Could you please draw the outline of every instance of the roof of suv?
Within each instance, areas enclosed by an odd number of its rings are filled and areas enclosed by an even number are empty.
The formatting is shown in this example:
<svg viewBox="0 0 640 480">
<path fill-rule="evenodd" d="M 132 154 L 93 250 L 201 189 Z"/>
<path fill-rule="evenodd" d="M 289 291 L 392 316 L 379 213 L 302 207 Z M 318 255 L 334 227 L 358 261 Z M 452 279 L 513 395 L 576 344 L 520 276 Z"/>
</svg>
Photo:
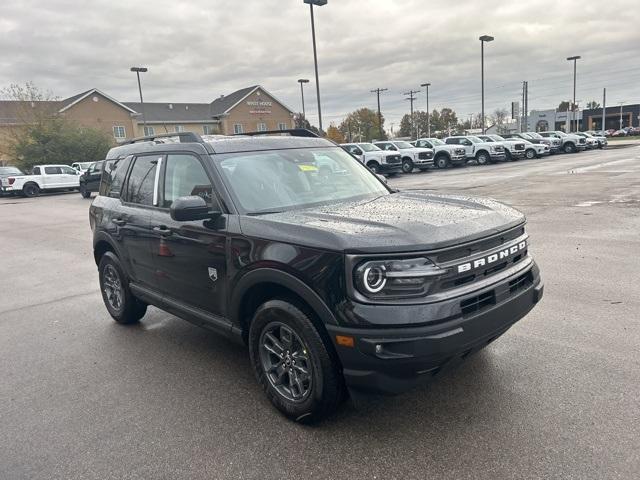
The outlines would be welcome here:
<svg viewBox="0 0 640 480">
<path fill-rule="evenodd" d="M 276 136 L 269 136 L 270 132 L 259 132 L 243 135 L 226 136 L 220 135 L 205 135 L 204 137 L 188 132 L 181 134 L 146 137 L 132 140 L 122 145 L 112 148 L 107 155 L 107 159 L 116 159 L 132 154 L 159 151 L 183 150 L 188 149 L 204 154 L 218 154 L 255 151 L 321 147 L 336 147 L 335 143 L 317 136 L 310 131 L 308 135 L 300 130 L 290 130 Z"/>
</svg>

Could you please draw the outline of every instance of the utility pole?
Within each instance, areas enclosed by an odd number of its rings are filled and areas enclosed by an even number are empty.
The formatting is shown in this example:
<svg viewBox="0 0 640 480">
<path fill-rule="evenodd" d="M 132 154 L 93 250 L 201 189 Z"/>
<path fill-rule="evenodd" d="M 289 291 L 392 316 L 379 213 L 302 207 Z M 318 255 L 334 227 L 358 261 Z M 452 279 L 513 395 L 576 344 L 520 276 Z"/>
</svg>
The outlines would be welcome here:
<svg viewBox="0 0 640 480">
<path fill-rule="evenodd" d="M 603 135 L 605 130 L 606 112 L 606 88 L 603 88 L 603 97 L 602 116 L 602 124 L 601 129 L 603 133 Z"/>
<path fill-rule="evenodd" d="M 379 133 L 381 137 L 384 137 L 383 133 L 382 120 L 380 104 L 380 93 L 389 90 L 386 88 L 377 88 L 373 90 L 371 90 L 371 93 L 376 93 L 377 95 L 377 112 L 379 123 Z"/>
<path fill-rule="evenodd" d="M 416 132 L 414 116 L 414 113 L 413 104 L 416 98 L 415 94 L 419 93 L 419 91 L 415 91 L 411 90 L 407 92 L 403 94 L 408 96 L 409 97 L 405 99 L 410 101 L 410 113 L 412 132 L 412 136 L 414 136 Z"/>
<path fill-rule="evenodd" d="M 422 86 L 420 87 L 426 87 L 426 91 L 427 123 L 427 137 L 431 139 L 430 122 L 430 118 L 429 97 L 429 89 L 430 83 L 424 83 L 420 85 Z"/>
<path fill-rule="evenodd" d="M 526 127 L 524 126 L 525 122 L 524 114 L 526 98 L 526 81 L 523 81 L 522 92 L 522 111 L 521 111 L 519 116 L 520 122 L 520 131 L 521 133 L 526 130 L 525 129 Z"/>
<path fill-rule="evenodd" d="M 571 57 L 567 57 L 567 61 L 573 61 L 573 104 L 571 105 L 572 115 L 572 121 L 576 119 L 576 124 L 575 126 L 577 131 L 577 121 L 575 112 L 576 94 L 576 68 L 577 60 L 582 58 L 579 56 L 573 56 Z M 573 127 L 571 122 L 570 125 L 570 132 L 573 132 Z"/>
<path fill-rule="evenodd" d="M 525 96 L 523 108 L 523 116 L 524 120 L 523 125 L 524 131 L 528 131 L 528 81 L 525 81 Z"/>
</svg>

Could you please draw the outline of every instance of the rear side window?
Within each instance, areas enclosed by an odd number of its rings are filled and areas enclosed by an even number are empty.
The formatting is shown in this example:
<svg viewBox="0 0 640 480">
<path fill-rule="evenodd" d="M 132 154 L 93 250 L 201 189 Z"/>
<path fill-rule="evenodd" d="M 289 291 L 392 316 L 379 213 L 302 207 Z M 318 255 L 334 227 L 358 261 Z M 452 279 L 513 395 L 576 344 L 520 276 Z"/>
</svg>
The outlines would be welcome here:
<svg viewBox="0 0 640 480">
<path fill-rule="evenodd" d="M 125 200 L 132 203 L 149 206 L 153 205 L 154 187 L 158 162 L 162 157 L 156 155 L 150 156 L 140 156 L 135 159 L 128 178 Z"/>
<path fill-rule="evenodd" d="M 459 144 L 459 140 L 455 138 L 448 138 L 444 141 L 448 144 Z"/>
<path fill-rule="evenodd" d="M 62 171 L 60 167 L 44 167 L 45 174 L 50 175 L 58 175 L 62 174 Z"/>
<path fill-rule="evenodd" d="M 164 186 L 163 207 L 168 209 L 177 198 L 187 196 L 201 196 L 210 207 L 212 205 L 213 197 L 213 191 L 211 182 L 202 165 L 198 158 L 192 155 L 186 154 L 174 154 L 167 157 Z"/>
<path fill-rule="evenodd" d="M 122 186 L 131 161 L 131 157 L 127 157 L 118 161 L 107 162 L 101 178 L 100 191 L 100 195 L 116 198 L 120 198 Z"/>
<path fill-rule="evenodd" d="M 32 174 L 35 175 L 40 175 L 41 173 L 40 167 L 34 167 L 32 170 Z"/>
</svg>

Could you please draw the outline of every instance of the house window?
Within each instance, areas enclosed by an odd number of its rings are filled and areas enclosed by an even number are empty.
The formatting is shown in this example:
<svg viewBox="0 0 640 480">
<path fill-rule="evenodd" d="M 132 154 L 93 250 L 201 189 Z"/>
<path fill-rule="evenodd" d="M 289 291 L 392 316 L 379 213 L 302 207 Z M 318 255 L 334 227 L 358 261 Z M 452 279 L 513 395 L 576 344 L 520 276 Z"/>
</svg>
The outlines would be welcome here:
<svg viewBox="0 0 640 480">
<path fill-rule="evenodd" d="M 114 137 L 117 139 L 125 139 L 126 137 L 126 131 L 124 126 L 114 126 L 113 129 Z"/>
<path fill-rule="evenodd" d="M 281 130 L 286 130 L 288 129 L 288 125 L 285 123 L 278 123 L 278 129 Z"/>
<path fill-rule="evenodd" d="M 147 126 L 145 127 L 144 128 L 144 136 L 150 136 L 155 135 L 155 130 L 153 126 Z"/>
<path fill-rule="evenodd" d="M 214 134 L 214 126 L 212 125 L 203 125 L 203 134 L 208 135 Z"/>
<path fill-rule="evenodd" d="M 266 123 L 262 122 L 261 122 L 257 124 L 257 131 L 267 131 Z"/>
<path fill-rule="evenodd" d="M 234 124 L 234 134 L 240 134 L 244 133 L 243 125 L 241 124 Z"/>
<path fill-rule="evenodd" d="M 176 125 L 175 127 L 175 131 L 176 133 L 180 133 L 184 132 L 184 126 L 180 125 Z"/>
</svg>

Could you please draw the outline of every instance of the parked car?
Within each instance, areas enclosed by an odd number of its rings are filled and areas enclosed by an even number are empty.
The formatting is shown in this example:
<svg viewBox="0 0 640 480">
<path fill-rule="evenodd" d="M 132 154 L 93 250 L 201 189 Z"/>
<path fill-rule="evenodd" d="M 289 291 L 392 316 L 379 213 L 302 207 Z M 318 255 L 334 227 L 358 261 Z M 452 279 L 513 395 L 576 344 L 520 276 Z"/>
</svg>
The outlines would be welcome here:
<svg viewBox="0 0 640 480">
<path fill-rule="evenodd" d="M 84 173 L 92 163 L 93 162 L 76 162 L 72 163 L 71 167 L 75 169 L 81 173 Z"/>
<path fill-rule="evenodd" d="M 553 154 L 558 153 L 562 151 L 562 140 L 553 136 L 549 137 L 542 136 L 540 132 L 524 132 L 523 134 L 531 138 L 532 142 L 537 140 L 549 142 L 550 152 Z"/>
<path fill-rule="evenodd" d="M 138 323 L 150 304 L 247 345 L 254 375 L 272 404 L 290 419 L 300 422 L 314 422 L 334 412 L 346 394 L 399 393 L 428 380 L 445 365 L 467 358 L 500 336 L 538 304 L 544 292 L 538 268 L 530 254 L 524 214 L 494 200 L 417 191 L 398 192 L 386 186 L 378 177 L 338 146 L 307 131 L 291 130 L 293 137 L 245 135 L 206 142 L 196 135 L 181 136 L 181 143 L 129 143 L 115 148 L 128 152 L 103 179 L 99 193 L 90 206 L 89 218 L 101 292 L 107 311 L 119 324 Z M 314 165 L 318 156 L 330 156 L 345 174 L 325 179 L 306 166 Z M 237 402 L 247 402 L 246 396 L 239 396 Z"/>
<path fill-rule="evenodd" d="M 402 171 L 405 173 L 410 173 L 416 168 L 417 168 L 423 171 L 434 165 L 434 153 L 433 149 L 415 147 L 408 142 L 393 140 L 391 141 L 386 141 L 374 142 L 374 145 L 383 150 L 387 151 L 398 152 L 402 158 Z"/>
<path fill-rule="evenodd" d="M 503 136 L 508 139 L 520 139 L 533 144 L 538 145 L 543 145 L 548 147 L 543 154 L 548 154 L 555 153 L 559 149 L 560 145 L 560 141 L 555 139 L 551 139 L 545 138 L 537 134 L 533 135 L 530 133 L 523 132 L 521 133 L 516 132 L 514 133 L 504 134 Z M 554 150 L 554 141 L 556 142 L 555 145 L 556 148 Z M 525 153 L 525 158 L 527 155 Z"/>
<path fill-rule="evenodd" d="M 43 191 L 53 191 L 66 189 L 70 190 L 79 188 L 79 172 L 68 165 L 39 165 L 33 167 L 31 175 L 22 175 L 10 176 L 3 180 L 5 183 L 5 191 L 19 193 L 27 197 L 34 197 Z"/>
<path fill-rule="evenodd" d="M 7 178 L 13 176 L 20 176 L 24 174 L 20 169 L 14 166 L 0 166 L 0 194 L 4 194 L 7 190 L 6 189 L 9 185 Z"/>
<path fill-rule="evenodd" d="M 590 150 L 594 149 L 603 148 L 602 147 L 599 140 L 591 135 L 585 132 L 576 132 L 575 134 L 586 139 L 587 145 L 587 149 L 591 149 Z M 606 142 L 606 138 L 604 138 L 604 142 Z"/>
<path fill-rule="evenodd" d="M 550 152 L 549 140 L 545 139 L 543 141 L 536 143 L 522 137 L 508 137 L 511 138 L 516 138 L 524 143 L 525 147 L 525 158 L 528 159 L 540 158 L 544 156 L 550 155 L 551 151 Z M 523 133 L 518 135 L 524 135 Z"/>
<path fill-rule="evenodd" d="M 442 140 L 437 138 L 421 138 L 412 143 L 415 147 L 432 149 L 434 152 L 434 166 L 442 169 L 454 166 L 462 166 L 466 165 L 466 156 L 465 149 L 461 147 L 447 144 Z"/>
<path fill-rule="evenodd" d="M 618 137 L 627 136 L 627 131 L 623 129 L 619 129 L 612 132 L 611 135 L 613 137 Z"/>
<path fill-rule="evenodd" d="M 506 159 L 505 146 L 494 142 L 487 142 L 482 140 L 476 136 L 453 136 L 445 138 L 445 143 L 452 145 L 461 145 L 465 150 L 467 161 L 474 160 L 480 165 L 485 165 Z"/>
<path fill-rule="evenodd" d="M 91 163 L 85 171 L 79 176 L 79 190 L 81 195 L 85 198 L 90 198 L 92 192 L 98 192 L 102 174 L 104 168 L 110 168 L 115 161 L 109 161 L 103 160 L 101 161 Z"/>
<path fill-rule="evenodd" d="M 547 138 L 555 138 L 561 140 L 561 150 L 565 153 L 575 153 L 580 151 L 584 151 L 587 147 L 585 138 L 578 136 L 574 134 L 569 134 L 559 131 L 548 131 L 546 132 L 540 132 L 540 135 Z"/>
<path fill-rule="evenodd" d="M 372 143 L 347 143 L 340 146 L 354 156 L 371 170 L 375 173 L 386 174 L 391 175 L 402 172 L 402 161 L 400 153 L 390 153 L 382 150 Z"/>
<path fill-rule="evenodd" d="M 478 138 L 487 142 L 495 142 L 501 144 L 505 147 L 505 155 L 507 161 L 513 161 L 525 158 L 525 144 L 523 140 L 508 140 L 499 135 L 490 134 L 488 135 L 478 135 Z"/>
</svg>

